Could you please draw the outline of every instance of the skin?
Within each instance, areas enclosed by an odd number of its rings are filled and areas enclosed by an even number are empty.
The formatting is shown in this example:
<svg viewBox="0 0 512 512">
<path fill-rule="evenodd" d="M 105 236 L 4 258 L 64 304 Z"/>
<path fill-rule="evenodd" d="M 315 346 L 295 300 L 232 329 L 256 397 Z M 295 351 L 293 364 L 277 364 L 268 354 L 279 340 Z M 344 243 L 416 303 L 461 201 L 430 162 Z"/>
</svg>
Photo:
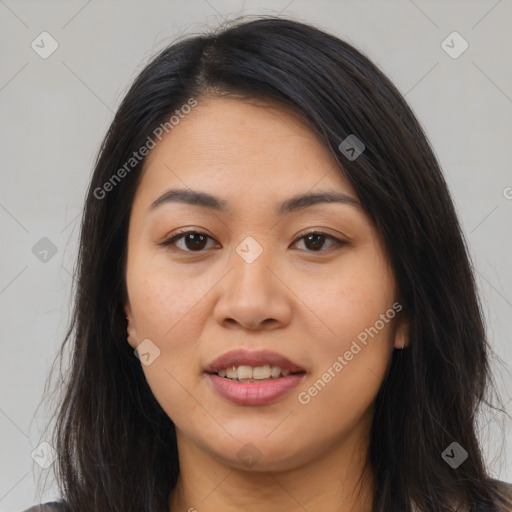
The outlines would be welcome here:
<svg viewBox="0 0 512 512">
<path fill-rule="evenodd" d="M 369 465 L 366 473 L 369 432 L 373 415 L 372 406 L 394 350 L 407 343 L 407 323 L 398 315 L 387 323 L 307 405 L 299 402 L 298 393 L 311 387 L 364 330 L 376 322 L 397 300 L 395 281 L 374 226 L 360 207 L 336 203 L 323 203 L 281 216 L 274 214 L 275 205 L 297 194 L 329 189 L 358 198 L 336 162 L 314 133 L 289 111 L 275 105 L 263 105 L 234 98 L 201 98 L 198 105 L 155 146 L 146 159 L 130 217 L 126 277 L 128 296 L 125 311 L 129 322 L 128 341 L 133 349 L 146 338 L 159 348 L 160 355 L 142 369 L 156 398 L 176 425 L 180 464 L 179 482 L 169 497 L 169 510 L 286 512 L 306 509 L 310 512 L 371 511 L 374 478 Z M 308 372 L 300 386 L 270 405 L 236 406 L 216 393 L 203 370 L 217 356 L 236 348 L 275 350 L 298 364 Z M 222 198 L 230 205 L 230 214 L 183 203 L 166 203 L 148 212 L 149 206 L 169 188 L 201 190 Z M 189 228 L 211 237 L 199 253 L 184 238 L 167 247 L 158 244 L 171 238 L 179 228 Z M 236 253 L 237 246 L 250 235 L 264 250 L 250 265 Z M 257 448 L 260 459 L 249 468 L 236 454 L 248 441 Z M 338 247 L 329 237 L 313 243 L 302 237 L 315 228 L 347 243 Z"/>
</svg>

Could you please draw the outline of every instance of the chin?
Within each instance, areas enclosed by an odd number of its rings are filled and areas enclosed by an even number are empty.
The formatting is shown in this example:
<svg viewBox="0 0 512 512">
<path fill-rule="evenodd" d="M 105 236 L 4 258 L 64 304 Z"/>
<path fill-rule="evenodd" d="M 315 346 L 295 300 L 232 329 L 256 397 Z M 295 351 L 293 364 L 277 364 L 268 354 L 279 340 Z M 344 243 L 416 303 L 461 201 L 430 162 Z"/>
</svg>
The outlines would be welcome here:
<svg viewBox="0 0 512 512">
<path fill-rule="evenodd" d="M 244 435 L 236 435 L 232 438 L 224 439 L 222 443 L 211 444 L 212 439 L 208 440 L 208 445 L 203 447 L 223 464 L 237 470 L 256 472 L 265 472 L 286 471 L 303 465 L 309 458 L 313 458 L 317 452 L 316 447 L 302 447 L 290 442 L 290 438 L 297 438 L 288 432 L 285 441 L 277 436 L 272 440 L 272 434 L 268 437 L 268 429 L 265 434 L 251 435 L 246 431 Z"/>
</svg>

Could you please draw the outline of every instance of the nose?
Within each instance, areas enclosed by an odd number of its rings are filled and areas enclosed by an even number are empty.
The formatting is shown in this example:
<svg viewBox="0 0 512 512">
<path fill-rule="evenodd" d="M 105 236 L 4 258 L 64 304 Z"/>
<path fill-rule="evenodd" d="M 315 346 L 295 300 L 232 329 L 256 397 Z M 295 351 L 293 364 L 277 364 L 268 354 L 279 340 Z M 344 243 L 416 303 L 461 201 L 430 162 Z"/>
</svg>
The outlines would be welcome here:
<svg viewBox="0 0 512 512">
<path fill-rule="evenodd" d="M 214 308 L 213 315 L 216 321 L 225 328 L 248 330 L 270 330 L 283 327 L 290 322 L 292 310 L 292 293 L 285 283 L 286 279 L 278 264 L 273 258 L 271 252 L 265 249 L 255 260 L 249 263 L 241 256 L 235 252 L 230 259 L 231 269 L 218 286 L 218 299 Z"/>
</svg>

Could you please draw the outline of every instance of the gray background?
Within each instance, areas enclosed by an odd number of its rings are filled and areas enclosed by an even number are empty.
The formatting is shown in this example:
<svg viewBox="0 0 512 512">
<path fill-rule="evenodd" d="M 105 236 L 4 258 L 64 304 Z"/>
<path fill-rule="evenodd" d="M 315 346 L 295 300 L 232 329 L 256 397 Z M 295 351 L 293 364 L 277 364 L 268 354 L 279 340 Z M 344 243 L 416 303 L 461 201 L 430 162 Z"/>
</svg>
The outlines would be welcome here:
<svg viewBox="0 0 512 512">
<path fill-rule="evenodd" d="M 299 0 L 259 1 L 191 0 L 186 2 L 100 1 L 28 1 L 0 0 L 0 38 L 3 51 L 0 66 L 0 107 L 1 171 L 0 206 L 1 236 L 0 305 L 2 323 L 0 389 L 0 511 L 17 511 L 57 495 L 50 478 L 44 494 L 36 484 L 50 472 L 40 467 L 30 455 L 45 439 L 43 431 L 49 419 L 49 409 L 39 405 L 51 363 L 63 338 L 70 310 L 72 276 L 81 208 L 96 152 L 122 96 L 149 57 L 176 37 L 243 13 L 290 15 L 333 32 L 365 52 L 396 83 L 421 121 L 439 158 L 454 198 L 475 264 L 492 346 L 505 365 L 495 374 L 505 402 L 510 401 L 511 376 L 503 370 L 511 367 L 512 349 L 509 342 L 512 325 L 512 214 L 511 135 L 512 89 L 512 3 L 506 0 L 454 1 L 403 0 L 391 1 L 311 1 Z M 512 442 L 502 443 L 503 433 L 510 433 L 510 420 L 503 424 L 483 416 L 481 436 L 485 454 L 493 476 L 512 482 Z M 452 58 L 440 44 L 455 30 L 470 44 L 458 58 Z M 45 30 L 59 43 L 56 51 L 45 60 L 30 47 L 33 41 L 48 48 L 39 35 Z M 46 236 L 58 250 L 54 255 L 31 249 Z M 461 41 L 448 42 L 457 52 Z"/>
</svg>

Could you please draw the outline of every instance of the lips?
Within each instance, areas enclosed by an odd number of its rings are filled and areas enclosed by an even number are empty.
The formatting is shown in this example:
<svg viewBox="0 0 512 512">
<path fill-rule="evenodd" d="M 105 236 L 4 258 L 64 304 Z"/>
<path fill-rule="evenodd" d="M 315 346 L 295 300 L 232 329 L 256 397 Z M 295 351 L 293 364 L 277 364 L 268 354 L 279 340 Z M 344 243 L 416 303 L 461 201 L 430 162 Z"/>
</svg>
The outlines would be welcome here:
<svg viewBox="0 0 512 512">
<path fill-rule="evenodd" d="M 277 353 L 270 351 L 256 351 L 252 352 L 240 349 L 227 352 L 217 358 L 205 367 L 205 372 L 211 374 L 215 374 L 222 370 L 229 368 L 236 367 L 244 365 L 253 367 L 266 366 L 276 366 L 287 370 L 291 373 L 295 373 L 306 372 L 303 368 L 289 359 Z"/>
<path fill-rule="evenodd" d="M 234 404 L 244 406 L 261 406 L 275 402 L 289 393 L 301 383 L 306 375 L 306 371 L 296 363 L 281 355 L 270 351 L 263 351 L 251 352 L 244 350 L 235 350 L 226 353 L 215 359 L 204 370 L 214 391 L 223 398 Z M 249 379 L 249 382 L 229 379 L 225 377 L 226 370 L 247 367 L 251 367 L 260 369 L 269 367 L 280 369 L 279 376 L 271 378 L 267 380 Z"/>
</svg>

